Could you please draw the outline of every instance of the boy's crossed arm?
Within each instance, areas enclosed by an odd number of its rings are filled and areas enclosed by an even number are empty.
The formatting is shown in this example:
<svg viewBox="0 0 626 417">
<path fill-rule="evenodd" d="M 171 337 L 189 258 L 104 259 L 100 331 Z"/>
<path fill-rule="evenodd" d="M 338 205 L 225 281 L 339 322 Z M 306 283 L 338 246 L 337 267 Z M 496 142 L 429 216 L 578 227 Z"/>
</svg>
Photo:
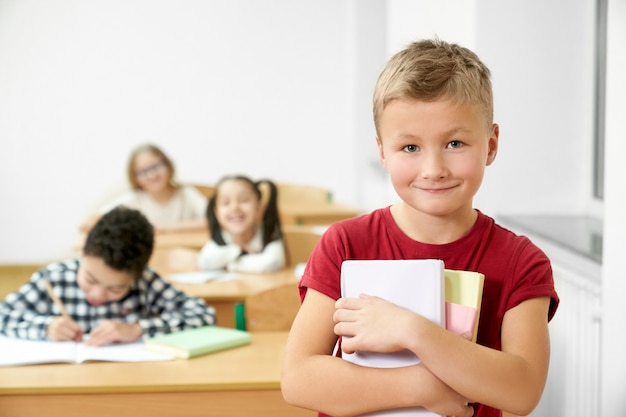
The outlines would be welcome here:
<svg viewBox="0 0 626 417">
<path fill-rule="evenodd" d="M 337 417 L 344 416 L 352 416 L 380 410 L 403 407 L 423 406 L 443 415 L 453 415 L 461 417 L 471 416 L 473 412 L 472 408 L 467 406 L 468 399 L 457 393 L 435 376 L 422 364 L 410 367 L 387 369 L 361 367 L 331 355 L 338 336 L 333 333 L 335 306 L 336 301 L 310 288 L 292 327 L 287 345 L 281 383 L 283 394 L 287 402 L 301 407 L 318 410 Z"/>
<path fill-rule="evenodd" d="M 348 352 L 356 350 L 391 352 L 406 348 L 412 351 L 421 359 L 423 364 L 439 378 L 455 390 L 473 401 L 522 415 L 530 413 L 540 399 L 547 374 L 549 358 L 549 339 L 547 323 L 549 298 L 538 298 L 527 300 L 505 314 L 502 329 L 502 352 L 470 342 L 447 331 L 424 317 L 396 306 L 377 297 L 365 297 L 358 299 L 340 299 L 337 304 L 335 332 L 341 335 L 355 336 L 344 342 L 343 349 Z"/>
<path fill-rule="evenodd" d="M 524 415 L 534 408 L 540 397 L 547 373 L 549 356 L 549 340 L 547 328 L 548 298 L 529 299 L 505 314 L 502 331 L 502 352 L 472 343 L 441 328 L 423 317 L 375 297 L 365 297 L 358 299 L 341 299 L 335 304 L 333 300 L 310 289 L 293 326 L 285 361 L 291 372 L 306 372 L 309 381 L 299 394 L 292 396 L 289 374 L 285 373 L 284 390 L 287 400 L 303 401 L 297 405 L 317 409 L 319 404 L 327 404 L 329 413 L 336 415 L 351 415 L 384 409 L 412 406 L 422 406 L 443 415 L 470 416 L 473 410 L 465 405 L 467 401 L 478 402 Z M 326 325 L 340 335 L 353 336 L 343 342 L 343 351 L 363 350 L 389 352 L 409 348 L 423 361 L 419 366 L 390 369 L 363 368 L 332 357 L 322 357 L 329 354 L 329 345 L 334 345 L 334 335 L 323 330 Z M 327 318 L 323 326 L 319 318 L 322 310 Z"/>
</svg>

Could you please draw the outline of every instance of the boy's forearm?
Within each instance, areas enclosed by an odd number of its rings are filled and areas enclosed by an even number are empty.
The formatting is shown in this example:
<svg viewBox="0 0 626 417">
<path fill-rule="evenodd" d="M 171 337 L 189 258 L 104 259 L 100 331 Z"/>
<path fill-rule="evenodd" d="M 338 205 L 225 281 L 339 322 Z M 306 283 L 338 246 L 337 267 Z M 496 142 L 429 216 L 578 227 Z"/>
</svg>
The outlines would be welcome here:
<svg viewBox="0 0 626 417">
<path fill-rule="evenodd" d="M 297 406 L 319 411 L 335 416 L 352 416 L 380 410 L 422 406 L 443 415 L 470 416 L 472 411 L 466 406 L 467 400 L 449 387 L 422 365 L 397 368 L 370 368 L 357 365 L 332 355 L 333 349 L 337 341 L 337 335 L 327 330 L 334 327 L 335 301 L 319 292 L 309 289 L 299 312 L 292 326 L 287 343 L 284 359 L 281 386 L 286 401 Z"/>
<path fill-rule="evenodd" d="M 525 415 L 531 412 L 540 398 L 545 382 L 549 352 L 549 343 L 543 353 L 539 348 L 537 354 L 527 355 L 510 353 L 489 348 L 476 344 L 453 334 L 435 325 L 426 324 L 422 322 L 416 326 L 417 332 L 412 333 L 411 340 L 408 344 L 409 348 L 416 353 L 433 373 L 452 388 L 473 401 L 509 411 L 519 415 Z"/>
<path fill-rule="evenodd" d="M 300 407 L 316 410 L 337 417 L 358 415 L 379 410 L 415 406 L 424 402 L 422 394 L 425 392 L 419 388 L 425 382 L 427 370 L 418 366 L 390 369 L 360 367 L 339 358 L 326 355 L 320 355 L 301 361 L 296 367 L 290 366 L 288 372 L 283 372 L 281 383 L 283 394 L 287 402 Z"/>
</svg>

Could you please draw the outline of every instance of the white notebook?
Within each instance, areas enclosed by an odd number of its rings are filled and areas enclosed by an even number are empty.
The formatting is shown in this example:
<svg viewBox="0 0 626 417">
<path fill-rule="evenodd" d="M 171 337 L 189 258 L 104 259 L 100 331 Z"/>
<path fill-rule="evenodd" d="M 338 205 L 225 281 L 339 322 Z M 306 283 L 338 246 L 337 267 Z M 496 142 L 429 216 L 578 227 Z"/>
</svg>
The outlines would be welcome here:
<svg viewBox="0 0 626 417">
<path fill-rule="evenodd" d="M 121 343 L 95 347 L 86 345 L 82 342 L 59 342 L 17 339 L 0 335 L 0 366 L 11 366 L 53 363 L 81 363 L 91 361 L 136 362 L 146 362 L 174 360 L 174 356 L 150 352 L 145 349 L 143 341 L 131 343 Z"/>
<path fill-rule="evenodd" d="M 349 260 L 343 262 L 341 273 L 341 289 L 343 297 L 358 298 L 361 293 L 377 296 L 402 307 L 424 316 L 445 328 L 445 285 L 443 260 L 428 260 Z M 417 364 L 421 360 L 409 350 L 391 353 L 365 352 L 356 352 L 352 354 L 341 353 L 345 360 L 364 366 L 386 368 L 406 366 Z M 389 410 L 368 414 L 372 416 L 401 416 L 405 417 L 416 416 L 439 416 L 421 407 Z"/>
</svg>

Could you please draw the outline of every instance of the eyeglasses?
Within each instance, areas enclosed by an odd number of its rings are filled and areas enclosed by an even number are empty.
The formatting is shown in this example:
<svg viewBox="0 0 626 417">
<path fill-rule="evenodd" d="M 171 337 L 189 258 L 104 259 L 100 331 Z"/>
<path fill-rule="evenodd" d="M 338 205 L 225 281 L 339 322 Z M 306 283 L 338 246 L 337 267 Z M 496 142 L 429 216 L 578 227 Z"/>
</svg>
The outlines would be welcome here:
<svg viewBox="0 0 626 417">
<path fill-rule="evenodd" d="M 141 169 L 139 169 L 134 172 L 136 177 L 138 178 L 145 177 L 153 173 L 160 171 L 161 169 L 165 167 L 165 163 L 163 160 L 159 160 L 159 161 L 151 165 Z"/>
</svg>

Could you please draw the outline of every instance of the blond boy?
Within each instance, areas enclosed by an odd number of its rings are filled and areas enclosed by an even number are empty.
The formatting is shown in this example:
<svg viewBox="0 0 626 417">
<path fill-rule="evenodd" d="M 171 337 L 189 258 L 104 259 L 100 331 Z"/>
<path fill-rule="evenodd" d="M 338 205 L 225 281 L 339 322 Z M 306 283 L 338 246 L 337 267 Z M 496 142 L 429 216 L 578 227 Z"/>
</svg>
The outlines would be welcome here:
<svg viewBox="0 0 626 417">
<path fill-rule="evenodd" d="M 282 379 L 282 393 L 289 403 L 337 417 L 405 407 L 423 407 L 443 416 L 502 416 L 502 409 L 516 415 L 527 415 L 537 406 L 545 384 L 549 360 L 548 323 L 558 307 L 550 263 L 545 254 L 528 240 L 497 225 L 494 220 L 473 207 L 473 198 L 481 184 L 485 168 L 494 161 L 498 149 L 499 129 L 493 122 L 493 101 L 489 70 L 471 50 L 438 40 L 426 40 L 412 44 L 392 57 L 380 76 L 374 94 L 374 115 L 380 159 L 401 201 L 358 218 L 336 223 L 325 233 L 309 261 L 300 283 L 302 305 L 292 327 L 286 349 Z M 425 318 L 372 295 L 364 295 L 357 299 L 340 299 L 340 271 L 342 261 L 349 259 L 429 259 L 443 259 L 446 268 L 477 271 L 486 275 L 477 344 L 446 331 Z M 419 365 L 393 369 L 361 368 L 336 356 L 358 350 L 384 352 L 396 351 L 410 348 L 422 361 Z M 333 349 L 339 340 L 340 348 L 334 357 Z M 342 343 L 341 336 L 353 336 Z"/>
</svg>

